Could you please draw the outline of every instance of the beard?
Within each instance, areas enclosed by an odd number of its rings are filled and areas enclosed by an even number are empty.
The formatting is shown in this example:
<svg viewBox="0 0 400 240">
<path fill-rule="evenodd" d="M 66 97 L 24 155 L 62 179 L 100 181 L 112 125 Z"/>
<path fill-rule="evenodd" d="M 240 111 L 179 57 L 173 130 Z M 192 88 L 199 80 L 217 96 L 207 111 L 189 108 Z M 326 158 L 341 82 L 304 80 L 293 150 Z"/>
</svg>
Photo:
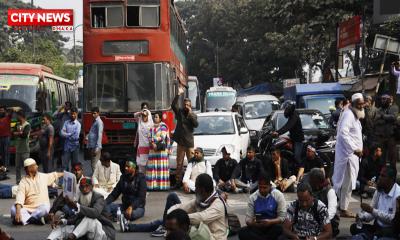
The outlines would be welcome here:
<svg viewBox="0 0 400 240">
<path fill-rule="evenodd" d="M 353 108 L 354 111 L 357 117 L 357 119 L 364 119 L 365 117 L 365 111 L 364 107 L 362 110 L 356 109 L 358 108 Z"/>
<path fill-rule="evenodd" d="M 92 197 L 93 192 L 91 192 L 87 194 L 80 193 L 79 199 L 79 203 L 84 206 L 88 207 L 90 205 Z"/>
</svg>

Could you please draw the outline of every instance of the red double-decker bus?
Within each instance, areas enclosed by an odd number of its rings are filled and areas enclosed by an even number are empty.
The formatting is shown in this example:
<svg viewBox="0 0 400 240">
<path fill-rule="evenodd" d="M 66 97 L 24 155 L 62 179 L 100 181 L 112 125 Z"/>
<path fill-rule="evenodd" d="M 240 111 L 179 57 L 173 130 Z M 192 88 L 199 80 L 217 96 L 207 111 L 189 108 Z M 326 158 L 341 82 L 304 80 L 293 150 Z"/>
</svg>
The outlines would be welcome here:
<svg viewBox="0 0 400 240">
<path fill-rule="evenodd" d="M 170 130 L 174 129 L 174 118 L 170 105 L 179 86 L 187 86 L 186 61 L 187 54 L 185 29 L 174 4 L 174 0 L 83 0 L 84 73 L 84 114 L 83 118 L 84 134 L 88 133 L 93 120 L 90 113 L 91 108 L 96 106 L 100 108 L 102 119 L 104 123 L 108 142 L 103 148 L 113 153 L 114 157 L 122 157 L 132 153 L 138 120 L 133 117 L 133 113 L 139 111 L 142 102 L 149 103 L 151 111 L 163 111 L 163 121 L 169 125 Z"/>
</svg>

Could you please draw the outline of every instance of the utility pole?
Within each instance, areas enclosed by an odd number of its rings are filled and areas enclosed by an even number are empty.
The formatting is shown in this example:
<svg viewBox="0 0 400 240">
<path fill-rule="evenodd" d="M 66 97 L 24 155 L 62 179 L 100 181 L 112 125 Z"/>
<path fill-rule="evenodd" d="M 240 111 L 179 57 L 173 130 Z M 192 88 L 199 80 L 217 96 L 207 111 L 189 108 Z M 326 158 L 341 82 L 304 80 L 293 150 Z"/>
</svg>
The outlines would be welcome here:
<svg viewBox="0 0 400 240">
<path fill-rule="evenodd" d="M 76 83 L 78 79 L 77 78 L 76 63 L 76 36 L 75 38 L 76 30 L 77 28 L 82 26 L 82 24 L 77 25 L 75 28 L 74 26 L 73 33 L 73 49 L 74 53 L 73 57 L 74 63 L 75 79 Z"/>
<path fill-rule="evenodd" d="M 33 54 L 32 56 L 34 61 L 35 58 L 35 47 L 34 32 L 34 28 L 32 25 L 32 40 Z M 31 7 L 33 10 L 34 6 L 34 0 L 31 0 Z"/>
<path fill-rule="evenodd" d="M 219 76 L 219 43 L 217 40 L 216 49 L 216 58 L 217 72 L 217 76 L 219 79 L 220 74 Z"/>
</svg>

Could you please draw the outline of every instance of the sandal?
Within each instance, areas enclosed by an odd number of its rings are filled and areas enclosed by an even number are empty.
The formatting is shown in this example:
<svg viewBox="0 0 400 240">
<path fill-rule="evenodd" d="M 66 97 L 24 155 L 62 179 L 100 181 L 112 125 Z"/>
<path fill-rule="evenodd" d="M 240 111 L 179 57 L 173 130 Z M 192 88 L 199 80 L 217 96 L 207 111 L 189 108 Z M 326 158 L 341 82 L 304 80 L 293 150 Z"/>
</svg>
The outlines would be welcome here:
<svg viewBox="0 0 400 240">
<path fill-rule="evenodd" d="M 340 217 L 347 218 L 356 218 L 356 214 L 353 213 L 347 210 L 341 210 L 340 213 Z"/>
</svg>

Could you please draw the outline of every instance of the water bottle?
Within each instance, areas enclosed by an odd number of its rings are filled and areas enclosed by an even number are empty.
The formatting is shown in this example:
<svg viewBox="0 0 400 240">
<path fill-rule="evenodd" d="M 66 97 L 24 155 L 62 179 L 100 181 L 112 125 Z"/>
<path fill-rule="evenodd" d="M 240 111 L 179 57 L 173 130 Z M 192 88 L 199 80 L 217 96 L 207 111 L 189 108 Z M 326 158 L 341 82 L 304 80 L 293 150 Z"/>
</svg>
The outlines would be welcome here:
<svg viewBox="0 0 400 240">
<path fill-rule="evenodd" d="M 117 214 L 117 223 L 119 224 L 121 213 L 122 215 L 120 207 L 118 207 Z"/>
</svg>

